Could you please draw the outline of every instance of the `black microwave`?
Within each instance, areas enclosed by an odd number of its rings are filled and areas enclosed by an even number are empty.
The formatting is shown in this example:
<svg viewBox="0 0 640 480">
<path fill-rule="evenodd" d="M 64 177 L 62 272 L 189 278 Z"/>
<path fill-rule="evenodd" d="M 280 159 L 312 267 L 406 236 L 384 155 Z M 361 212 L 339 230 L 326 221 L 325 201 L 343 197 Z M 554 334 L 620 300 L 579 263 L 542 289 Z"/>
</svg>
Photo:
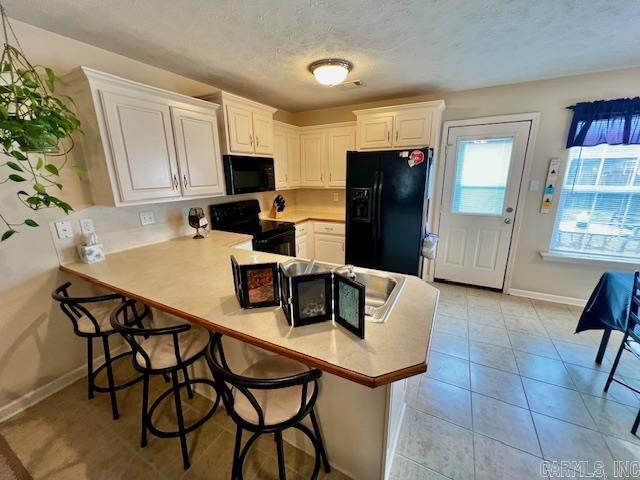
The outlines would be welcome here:
<svg viewBox="0 0 640 480">
<path fill-rule="evenodd" d="M 223 160 L 225 173 L 226 187 L 226 192 L 230 195 L 256 192 L 271 191 L 275 190 L 275 183 L 274 162 L 273 158 L 231 155 L 224 155 Z"/>
</svg>

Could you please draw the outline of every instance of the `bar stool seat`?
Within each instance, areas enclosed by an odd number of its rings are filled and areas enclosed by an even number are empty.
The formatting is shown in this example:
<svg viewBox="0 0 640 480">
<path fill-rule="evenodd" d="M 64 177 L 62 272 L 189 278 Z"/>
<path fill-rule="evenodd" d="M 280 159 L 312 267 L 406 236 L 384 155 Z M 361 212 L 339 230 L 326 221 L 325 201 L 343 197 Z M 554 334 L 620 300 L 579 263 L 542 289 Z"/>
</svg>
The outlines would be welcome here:
<svg viewBox="0 0 640 480">
<path fill-rule="evenodd" d="M 111 313 L 118 305 L 118 303 L 112 302 L 107 302 L 109 305 L 102 305 L 98 307 L 92 307 L 90 310 L 92 315 L 93 315 L 98 326 L 98 330 L 92 320 L 86 314 L 82 313 L 80 315 L 76 320 L 77 324 L 77 330 L 82 333 L 87 334 L 94 335 L 100 332 L 105 333 L 113 333 L 114 331 L 110 322 L 110 317 Z"/>
<path fill-rule="evenodd" d="M 201 355 L 208 344 L 210 339 L 209 331 L 203 327 L 192 325 L 190 329 L 177 334 L 180 351 L 180 361 L 176 356 L 176 350 L 172 336 L 163 335 L 159 336 L 151 336 L 140 343 L 140 347 L 148 356 L 150 363 L 148 366 L 141 352 L 136 353 L 136 362 L 139 367 L 160 370 L 175 367 L 180 363 L 187 362 L 195 356 Z"/>
<path fill-rule="evenodd" d="M 278 389 L 264 389 L 251 391 L 253 395 L 263 412 L 265 425 L 273 425 L 288 421 L 299 413 L 302 394 L 302 384 L 289 387 Z M 245 377 L 260 379 L 271 378 L 285 378 L 309 371 L 308 367 L 294 360 L 278 356 L 270 356 L 253 364 L 240 374 Z M 257 411 L 247 396 L 235 388 L 233 392 L 234 400 L 234 407 L 237 414 L 249 423 L 258 424 L 259 420 Z M 315 389 L 315 383 L 311 383 L 305 396 L 305 407 L 314 395 Z"/>
</svg>

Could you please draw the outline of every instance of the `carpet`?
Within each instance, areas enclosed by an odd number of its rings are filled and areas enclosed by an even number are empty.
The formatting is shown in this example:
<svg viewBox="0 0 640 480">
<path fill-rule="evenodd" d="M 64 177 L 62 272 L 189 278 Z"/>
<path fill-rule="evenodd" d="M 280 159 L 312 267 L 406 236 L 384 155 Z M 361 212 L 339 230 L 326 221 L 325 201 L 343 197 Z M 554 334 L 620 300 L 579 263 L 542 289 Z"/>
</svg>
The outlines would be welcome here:
<svg viewBox="0 0 640 480">
<path fill-rule="evenodd" d="M 0 480 L 32 480 L 31 476 L 27 471 L 10 446 L 2 435 L 0 435 Z"/>
</svg>

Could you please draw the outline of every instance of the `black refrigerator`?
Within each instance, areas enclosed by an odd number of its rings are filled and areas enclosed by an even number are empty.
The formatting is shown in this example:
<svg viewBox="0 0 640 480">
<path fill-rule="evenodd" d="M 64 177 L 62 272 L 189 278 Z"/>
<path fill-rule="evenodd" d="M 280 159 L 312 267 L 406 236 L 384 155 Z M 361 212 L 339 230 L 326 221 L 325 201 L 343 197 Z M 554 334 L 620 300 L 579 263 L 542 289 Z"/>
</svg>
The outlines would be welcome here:
<svg viewBox="0 0 640 480">
<path fill-rule="evenodd" d="M 433 150 L 428 148 L 421 149 L 366 152 L 347 152 L 346 209 L 346 236 L 345 255 L 346 263 L 368 268 L 421 276 L 422 272 L 422 240 L 424 236 L 429 196 L 429 174 L 432 162 Z"/>
</svg>

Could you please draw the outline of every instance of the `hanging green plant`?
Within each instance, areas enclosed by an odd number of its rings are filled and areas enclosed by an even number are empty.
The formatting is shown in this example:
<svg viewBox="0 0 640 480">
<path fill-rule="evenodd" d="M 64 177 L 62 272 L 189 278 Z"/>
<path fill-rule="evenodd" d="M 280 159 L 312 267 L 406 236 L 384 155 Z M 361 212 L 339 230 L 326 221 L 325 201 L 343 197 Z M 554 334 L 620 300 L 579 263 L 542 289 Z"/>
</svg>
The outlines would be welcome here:
<svg viewBox="0 0 640 480">
<path fill-rule="evenodd" d="M 60 179 L 60 171 L 67 166 L 68 154 L 74 146 L 72 134 L 80 129 L 80 121 L 61 98 L 54 95 L 57 78 L 50 68 L 31 65 L 24 55 L 6 14 L 4 7 L 0 4 L 5 43 L 0 58 L 0 151 L 9 157 L 5 162 L 0 161 L 1 171 L 0 184 L 9 182 L 22 183 L 26 186 L 16 193 L 23 206 L 35 211 L 45 208 L 58 208 L 68 214 L 72 207 L 52 193 L 63 189 Z M 18 232 L 21 226 L 37 227 L 38 223 L 29 217 L 19 222 L 9 220 L 0 211 L 0 219 L 4 224 L 5 228 L 0 238 L 3 242 Z M 84 172 L 78 165 L 71 165 L 81 179 Z M 9 44 L 9 32 L 15 41 L 16 47 Z"/>
</svg>

